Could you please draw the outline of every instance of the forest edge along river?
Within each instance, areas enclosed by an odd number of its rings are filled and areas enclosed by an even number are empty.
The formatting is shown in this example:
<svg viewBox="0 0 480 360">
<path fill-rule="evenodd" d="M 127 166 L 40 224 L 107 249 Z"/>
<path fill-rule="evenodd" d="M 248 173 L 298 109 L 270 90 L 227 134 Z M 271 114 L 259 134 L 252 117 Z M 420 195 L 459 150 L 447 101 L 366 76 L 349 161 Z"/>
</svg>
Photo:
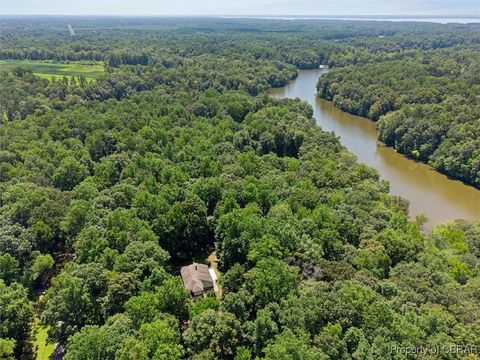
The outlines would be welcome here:
<svg viewBox="0 0 480 360">
<path fill-rule="evenodd" d="M 376 123 L 368 119 L 346 113 L 334 107 L 332 102 L 319 98 L 316 93 L 316 87 L 318 80 L 327 70 L 323 69 L 300 70 L 297 78 L 293 80 L 284 87 L 271 89 L 268 93 L 277 98 L 299 98 L 309 103 L 313 108 L 315 121 L 323 130 L 333 132 L 340 137 L 340 141 L 347 149 L 358 157 L 358 161 L 369 165 L 377 170 L 382 178 L 390 182 L 390 193 L 407 199 L 410 203 L 410 214 L 412 218 L 419 214 L 425 214 L 429 219 L 426 224 L 426 228 L 457 219 L 480 220 L 480 191 L 459 181 L 450 179 L 426 164 L 414 161 L 397 152 L 392 148 L 381 145 L 377 142 Z"/>
</svg>

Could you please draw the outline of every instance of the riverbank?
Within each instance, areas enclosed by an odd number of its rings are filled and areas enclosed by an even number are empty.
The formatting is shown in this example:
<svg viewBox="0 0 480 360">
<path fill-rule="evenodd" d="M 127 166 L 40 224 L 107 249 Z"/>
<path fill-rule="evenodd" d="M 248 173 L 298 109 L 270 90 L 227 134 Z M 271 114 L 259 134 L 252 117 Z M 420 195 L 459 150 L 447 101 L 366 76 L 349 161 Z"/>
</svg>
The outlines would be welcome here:
<svg viewBox="0 0 480 360">
<path fill-rule="evenodd" d="M 358 160 L 376 169 L 381 177 L 390 183 L 390 193 L 407 199 L 410 203 L 410 215 L 413 219 L 418 214 L 425 214 L 429 219 L 425 226 L 429 228 L 442 223 L 460 218 L 470 220 L 480 220 L 480 191 L 457 180 L 453 180 L 435 170 L 429 165 L 407 158 L 390 147 L 382 146 L 377 141 L 376 123 L 368 119 L 346 113 L 334 107 L 332 102 L 316 97 L 316 85 L 319 78 L 326 71 L 321 69 L 314 70 L 299 70 L 297 78 L 284 87 L 269 90 L 271 95 L 278 98 L 293 98 L 297 97 L 309 103 L 313 108 L 316 122 L 323 130 L 335 132 L 340 138 L 341 143 L 351 152 L 357 156 Z"/>
</svg>

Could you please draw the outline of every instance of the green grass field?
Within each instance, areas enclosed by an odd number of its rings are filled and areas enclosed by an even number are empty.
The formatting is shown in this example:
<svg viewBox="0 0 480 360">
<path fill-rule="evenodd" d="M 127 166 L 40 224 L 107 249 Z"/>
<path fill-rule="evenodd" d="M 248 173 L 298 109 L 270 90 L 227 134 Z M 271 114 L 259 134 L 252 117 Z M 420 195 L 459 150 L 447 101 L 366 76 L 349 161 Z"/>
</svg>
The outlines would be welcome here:
<svg viewBox="0 0 480 360">
<path fill-rule="evenodd" d="M 20 61 L 0 60 L 0 71 L 20 67 L 31 70 L 33 74 L 42 78 L 51 79 L 53 78 L 62 80 L 64 76 L 70 78 L 73 76 L 77 77 L 83 75 L 86 79 L 88 81 L 94 80 L 104 73 L 104 66 L 102 62 L 93 62 L 89 63 L 83 62 L 77 62 L 61 63 L 38 61 Z"/>
<path fill-rule="evenodd" d="M 48 327 L 40 326 L 37 330 L 35 334 L 35 340 L 36 356 L 36 360 L 48 360 L 53 352 L 54 350 L 54 344 L 47 341 Z"/>
</svg>

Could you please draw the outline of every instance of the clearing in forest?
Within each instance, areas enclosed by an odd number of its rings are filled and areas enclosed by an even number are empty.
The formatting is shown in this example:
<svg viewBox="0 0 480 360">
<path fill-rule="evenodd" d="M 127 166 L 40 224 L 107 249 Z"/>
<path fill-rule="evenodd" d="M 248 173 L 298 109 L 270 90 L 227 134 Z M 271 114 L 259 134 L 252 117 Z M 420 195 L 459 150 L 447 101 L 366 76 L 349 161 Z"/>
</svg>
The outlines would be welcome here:
<svg viewBox="0 0 480 360">
<path fill-rule="evenodd" d="M 84 76 L 87 81 L 94 80 L 104 73 L 104 66 L 102 62 L 61 62 L 39 61 L 33 61 L 23 60 L 19 61 L 9 60 L 0 60 L 0 71 L 12 69 L 18 67 L 32 71 L 34 75 L 51 80 L 52 79 L 60 80 L 66 77 L 70 79 L 74 77 Z"/>
</svg>

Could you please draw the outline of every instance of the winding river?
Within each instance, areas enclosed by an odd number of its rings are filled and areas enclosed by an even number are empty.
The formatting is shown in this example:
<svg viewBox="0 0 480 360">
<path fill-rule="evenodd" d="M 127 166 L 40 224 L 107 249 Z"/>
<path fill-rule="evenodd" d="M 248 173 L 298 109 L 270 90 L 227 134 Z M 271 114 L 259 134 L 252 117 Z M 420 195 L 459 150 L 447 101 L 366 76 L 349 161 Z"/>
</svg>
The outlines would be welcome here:
<svg viewBox="0 0 480 360">
<path fill-rule="evenodd" d="M 319 78 L 326 70 L 317 70 L 300 70 L 297 78 L 284 87 L 269 90 L 271 95 L 278 98 L 299 98 L 309 103 L 314 108 L 314 116 L 318 125 L 325 131 L 332 131 L 339 137 L 342 144 L 351 152 L 357 156 L 359 161 L 367 164 L 377 169 L 381 177 L 389 181 L 391 194 L 399 195 L 410 201 L 410 216 L 414 217 L 418 214 L 426 214 L 429 220 L 426 226 L 427 230 L 438 224 L 456 219 L 480 220 L 480 191 L 459 181 L 453 180 L 437 172 L 428 165 L 411 160 L 396 152 L 391 148 L 378 144 L 376 133 L 376 124 L 368 119 L 346 113 L 334 107 L 332 102 L 321 99 L 316 96 L 316 85 Z"/>
</svg>

